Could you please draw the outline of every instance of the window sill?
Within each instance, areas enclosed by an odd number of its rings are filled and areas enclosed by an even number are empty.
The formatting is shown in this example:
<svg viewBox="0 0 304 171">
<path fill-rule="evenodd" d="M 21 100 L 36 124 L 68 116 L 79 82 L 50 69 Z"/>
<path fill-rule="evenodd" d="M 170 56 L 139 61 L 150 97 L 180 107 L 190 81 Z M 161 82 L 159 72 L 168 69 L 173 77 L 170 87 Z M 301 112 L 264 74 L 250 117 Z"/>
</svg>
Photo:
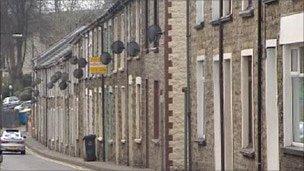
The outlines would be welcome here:
<svg viewBox="0 0 304 171">
<path fill-rule="evenodd" d="M 221 23 L 224 24 L 224 23 L 233 21 L 232 14 L 230 14 L 225 16 L 224 16 L 215 20 L 211 21 L 211 25 L 213 26 L 217 26 L 221 24 Z"/>
<path fill-rule="evenodd" d="M 124 72 L 124 68 L 119 68 L 120 73 L 121 72 Z"/>
<path fill-rule="evenodd" d="M 240 152 L 244 157 L 251 158 L 255 158 L 255 152 L 253 148 L 244 148 L 240 150 Z"/>
<path fill-rule="evenodd" d="M 160 139 L 152 139 L 151 141 L 156 145 L 160 145 Z"/>
<path fill-rule="evenodd" d="M 204 138 L 198 138 L 198 140 L 195 140 L 196 144 L 197 142 L 199 146 L 206 146 L 207 144 L 206 143 L 206 139 Z"/>
<path fill-rule="evenodd" d="M 103 138 L 102 137 L 98 137 L 97 140 L 99 142 L 103 142 Z"/>
<path fill-rule="evenodd" d="M 126 144 L 126 140 L 124 139 L 122 139 L 121 142 L 122 144 Z"/>
<path fill-rule="evenodd" d="M 136 142 L 134 143 L 141 144 L 141 141 L 143 140 L 139 139 L 135 139 L 134 141 Z"/>
<path fill-rule="evenodd" d="M 137 56 L 133 58 L 135 60 L 139 60 L 140 58 L 141 57 Z"/>
<path fill-rule="evenodd" d="M 196 25 L 196 26 L 193 27 L 197 30 L 198 30 L 202 29 L 204 26 L 204 21 L 200 22 L 202 23 Z"/>
<path fill-rule="evenodd" d="M 284 154 L 297 156 L 304 157 L 304 149 L 300 147 L 290 146 L 286 146 L 288 147 L 283 147 L 281 148 Z"/>
<path fill-rule="evenodd" d="M 278 1 L 279 0 L 263 0 L 263 3 L 268 5 L 274 3 Z"/>
<path fill-rule="evenodd" d="M 111 140 L 108 140 L 108 143 L 111 145 L 115 144 L 114 143 L 113 139 L 109 139 Z"/>
<path fill-rule="evenodd" d="M 248 9 L 244 10 L 239 13 L 239 15 L 243 18 L 250 18 L 254 16 L 254 9 L 255 8 L 251 7 Z"/>
</svg>

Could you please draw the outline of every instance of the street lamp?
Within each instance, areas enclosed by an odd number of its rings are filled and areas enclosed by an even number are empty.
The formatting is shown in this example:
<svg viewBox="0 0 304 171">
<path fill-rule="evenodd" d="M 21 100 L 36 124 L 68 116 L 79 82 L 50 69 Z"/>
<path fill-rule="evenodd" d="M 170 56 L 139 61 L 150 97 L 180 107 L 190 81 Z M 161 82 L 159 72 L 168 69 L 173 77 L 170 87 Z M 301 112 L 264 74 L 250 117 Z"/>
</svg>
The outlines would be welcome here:
<svg viewBox="0 0 304 171">
<path fill-rule="evenodd" d="M 9 85 L 9 88 L 10 96 L 13 96 L 13 86 L 11 85 Z"/>
</svg>

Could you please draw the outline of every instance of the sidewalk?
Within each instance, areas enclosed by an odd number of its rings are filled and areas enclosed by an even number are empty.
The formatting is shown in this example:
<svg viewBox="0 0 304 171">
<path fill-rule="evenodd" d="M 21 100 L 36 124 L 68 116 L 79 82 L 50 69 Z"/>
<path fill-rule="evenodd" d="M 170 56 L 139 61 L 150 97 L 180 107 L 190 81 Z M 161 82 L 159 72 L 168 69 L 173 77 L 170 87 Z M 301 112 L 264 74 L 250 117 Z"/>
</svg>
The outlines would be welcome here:
<svg viewBox="0 0 304 171">
<path fill-rule="evenodd" d="M 40 143 L 31 137 L 29 136 L 26 141 L 26 146 L 34 152 L 44 157 L 74 165 L 88 168 L 89 169 L 101 171 L 152 171 L 152 169 L 142 169 L 134 168 L 126 166 L 121 166 L 109 163 L 103 162 L 97 161 L 99 162 L 85 162 L 82 158 L 69 156 L 52 150 L 50 150 Z"/>
</svg>

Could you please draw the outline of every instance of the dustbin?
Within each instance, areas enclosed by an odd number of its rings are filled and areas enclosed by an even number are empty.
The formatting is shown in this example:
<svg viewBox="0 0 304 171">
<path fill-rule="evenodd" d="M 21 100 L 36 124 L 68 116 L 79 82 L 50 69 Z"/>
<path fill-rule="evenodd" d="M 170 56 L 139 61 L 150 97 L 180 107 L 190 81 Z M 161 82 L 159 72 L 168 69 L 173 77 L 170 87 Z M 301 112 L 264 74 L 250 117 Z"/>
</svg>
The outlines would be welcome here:
<svg viewBox="0 0 304 171">
<path fill-rule="evenodd" d="M 96 147 L 95 143 L 96 135 L 88 135 L 83 138 L 83 139 L 85 142 L 85 155 L 84 160 L 87 161 L 96 161 Z"/>
</svg>

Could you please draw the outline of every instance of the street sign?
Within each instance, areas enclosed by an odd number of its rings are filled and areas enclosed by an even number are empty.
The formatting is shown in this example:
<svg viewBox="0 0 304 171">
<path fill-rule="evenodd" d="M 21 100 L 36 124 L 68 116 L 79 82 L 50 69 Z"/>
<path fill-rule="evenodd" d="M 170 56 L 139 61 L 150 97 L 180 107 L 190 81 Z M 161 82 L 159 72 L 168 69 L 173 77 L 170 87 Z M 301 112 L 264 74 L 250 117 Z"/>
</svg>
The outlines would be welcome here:
<svg viewBox="0 0 304 171">
<path fill-rule="evenodd" d="M 92 56 L 94 57 L 90 57 L 89 60 L 89 73 L 92 74 L 105 74 L 107 73 L 107 69 L 106 65 L 102 64 L 101 59 L 101 57 L 97 56 Z"/>
</svg>

